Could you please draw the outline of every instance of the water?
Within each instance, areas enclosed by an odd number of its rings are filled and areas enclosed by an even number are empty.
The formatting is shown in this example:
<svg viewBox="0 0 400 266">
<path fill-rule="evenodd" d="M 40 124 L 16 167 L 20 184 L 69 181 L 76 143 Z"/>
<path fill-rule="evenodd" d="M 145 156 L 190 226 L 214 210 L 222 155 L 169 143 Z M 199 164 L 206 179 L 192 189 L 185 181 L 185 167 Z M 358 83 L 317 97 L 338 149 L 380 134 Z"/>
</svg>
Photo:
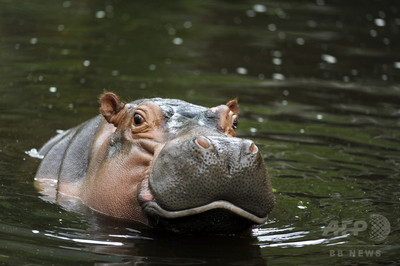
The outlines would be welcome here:
<svg viewBox="0 0 400 266">
<path fill-rule="evenodd" d="M 78 1 L 20 1 L 0 0 L 0 262 L 13 265 L 52 264 L 62 265 L 106 263 L 148 265 L 220 265 L 355 264 L 400 263 L 399 226 L 400 196 L 399 176 L 400 152 L 400 7 L 397 1 L 266 1 Z M 99 113 L 97 98 L 104 90 L 117 92 L 126 101 L 144 97 L 161 97 L 178 98 L 194 103 L 212 107 L 239 96 L 241 112 L 238 135 L 255 140 L 265 157 L 276 196 L 276 206 L 267 223 L 242 236 L 178 236 L 135 227 L 88 213 L 75 213 L 43 200 L 33 186 L 33 178 L 41 159 L 30 157 L 26 152 L 39 147 L 58 131 L 70 128 Z M 390 223 L 390 235 L 378 241 L 372 237 L 376 224 L 372 217 L 383 217 Z"/>
</svg>

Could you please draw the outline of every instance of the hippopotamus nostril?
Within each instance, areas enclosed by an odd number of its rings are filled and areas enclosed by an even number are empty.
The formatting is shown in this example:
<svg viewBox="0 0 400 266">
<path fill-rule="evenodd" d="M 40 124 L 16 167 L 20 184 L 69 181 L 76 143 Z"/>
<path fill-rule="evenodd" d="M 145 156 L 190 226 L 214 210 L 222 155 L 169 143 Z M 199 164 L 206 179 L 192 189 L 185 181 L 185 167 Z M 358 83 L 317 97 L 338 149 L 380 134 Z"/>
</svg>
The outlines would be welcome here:
<svg viewBox="0 0 400 266">
<path fill-rule="evenodd" d="M 241 150 L 243 155 L 254 155 L 258 153 L 259 151 L 258 147 L 257 147 L 253 141 L 249 140 L 244 140 L 241 145 Z"/>
<path fill-rule="evenodd" d="M 196 141 L 196 144 L 205 149 L 209 149 L 211 147 L 211 143 L 210 142 L 207 138 L 203 137 L 199 136 L 201 137 L 196 138 L 195 143 Z"/>
</svg>

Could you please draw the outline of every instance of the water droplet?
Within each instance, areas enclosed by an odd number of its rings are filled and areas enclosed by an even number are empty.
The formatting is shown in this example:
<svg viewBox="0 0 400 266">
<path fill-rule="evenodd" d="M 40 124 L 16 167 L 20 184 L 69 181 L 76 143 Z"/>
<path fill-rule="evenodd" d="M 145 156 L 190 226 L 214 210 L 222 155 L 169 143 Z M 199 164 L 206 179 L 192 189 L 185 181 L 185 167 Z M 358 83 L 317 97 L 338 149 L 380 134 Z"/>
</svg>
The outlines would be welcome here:
<svg viewBox="0 0 400 266">
<path fill-rule="evenodd" d="M 287 17 L 287 13 L 282 9 L 281 8 L 277 8 L 275 11 L 278 17 L 284 19 Z"/>
<path fill-rule="evenodd" d="M 389 45 L 390 43 L 391 42 L 389 38 L 383 38 L 383 42 L 385 45 Z"/>
<path fill-rule="evenodd" d="M 149 70 L 152 71 L 156 70 L 156 65 L 152 64 L 150 65 L 149 66 Z"/>
<path fill-rule="evenodd" d="M 17 50 L 21 49 L 20 48 L 20 44 L 18 43 L 14 45 L 14 49 Z"/>
<path fill-rule="evenodd" d="M 342 21 L 336 21 L 336 23 L 335 23 L 337 28 L 342 29 L 344 25 Z"/>
<path fill-rule="evenodd" d="M 256 133 L 257 131 L 257 129 L 255 128 L 250 128 L 250 132 L 252 133 Z"/>
<path fill-rule="evenodd" d="M 260 80 L 264 80 L 265 76 L 264 74 L 260 73 L 258 76 L 258 77 Z"/>
<path fill-rule="evenodd" d="M 113 12 L 114 8 L 112 5 L 107 5 L 106 7 L 106 11 L 109 12 Z"/>
<path fill-rule="evenodd" d="M 377 37 L 377 31 L 373 29 L 370 30 L 370 35 L 373 37 Z"/>
<path fill-rule="evenodd" d="M 226 75 L 228 72 L 229 71 L 225 68 L 223 68 L 220 70 L 221 74 L 222 74 Z"/>
<path fill-rule="evenodd" d="M 283 106 L 287 106 L 288 105 L 288 101 L 287 100 L 283 100 L 282 103 Z"/>
<path fill-rule="evenodd" d="M 253 10 L 256 12 L 261 13 L 266 12 L 267 9 L 265 5 L 260 4 L 256 4 L 253 6 Z"/>
<path fill-rule="evenodd" d="M 272 60 L 273 64 L 277 65 L 281 65 L 282 64 L 282 60 L 279 58 L 273 58 Z"/>
<path fill-rule="evenodd" d="M 317 22 L 313 20 L 309 20 L 308 22 L 307 20 L 307 25 L 312 28 L 316 28 L 317 26 Z"/>
<path fill-rule="evenodd" d="M 264 120 L 262 117 L 259 117 L 258 116 L 257 121 L 261 123 L 265 121 Z"/>
<path fill-rule="evenodd" d="M 239 17 L 235 17 L 233 21 L 234 21 L 235 24 L 241 24 L 242 23 L 242 19 Z"/>
<path fill-rule="evenodd" d="M 252 18 L 253 17 L 257 16 L 256 15 L 256 13 L 252 10 L 247 10 L 246 13 L 247 16 Z"/>
<path fill-rule="evenodd" d="M 272 52 L 273 57 L 281 57 L 282 55 L 281 51 L 275 50 Z"/>
<path fill-rule="evenodd" d="M 69 1 L 64 1 L 63 3 L 63 7 L 66 8 L 70 7 L 71 6 L 71 2 Z"/>
<path fill-rule="evenodd" d="M 300 38 L 296 38 L 296 43 L 299 45 L 304 45 L 305 44 L 305 40 L 303 38 L 299 37 Z"/>
<path fill-rule="evenodd" d="M 386 24 L 385 20 L 380 18 L 376 18 L 374 21 L 376 25 L 376 26 L 380 27 L 384 27 Z"/>
<path fill-rule="evenodd" d="M 328 63 L 333 64 L 337 62 L 337 61 L 336 57 L 332 56 L 333 55 L 323 54 L 321 57 L 322 60 Z"/>
<path fill-rule="evenodd" d="M 275 80 L 284 80 L 285 78 L 285 76 L 283 74 L 279 73 L 273 73 L 272 78 Z"/>
<path fill-rule="evenodd" d="M 321 6 L 325 5 L 325 1 L 323 0 L 316 0 L 316 4 L 320 6 Z"/>
<path fill-rule="evenodd" d="M 316 117 L 318 120 L 322 120 L 323 119 L 323 115 L 319 114 L 318 113 Z"/>
<path fill-rule="evenodd" d="M 242 75 L 246 75 L 248 72 L 246 68 L 242 67 L 238 67 L 236 70 L 237 73 Z"/>
<path fill-rule="evenodd" d="M 282 92 L 284 96 L 288 96 L 290 94 L 288 90 L 283 90 L 283 92 Z"/>
<path fill-rule="evenodd" d="M 53 86 L 49 88 L 49 90 L 51 93 L 55 93 L 57 90 L 57 88 Z"/>
<path fill-rule="evenodd" d="M 38 39 L 36 38 L 32 38 L 31 37 L 30 42 L 32 45 L 36 45 L 38 41 Z"/>
<path fill-rule="evenodd" d="M 272 31 L 276 31 L 277 30 L 277 26 L 274 24 L 269 24 L 268 27 L 269 30 Z"/>
<path fill-rule="evenodd" d="M 178 37 L 173 39 L 173 44 L 177 45 L 181 45 L 183 43 L 183 39 Z"/>
<path fill-rule="evenodd" d="M 119 71 L 117 70 L 112 70 L 111 75 L 114 76 L 118 76 L 119 75 Z"/>
<path fill-rule="evenodd" d="M 37 230 L 32 230 L 32 233 L 37 234 L 40 232 Z"/>
<path fill-rule="evenodd" d="M 176 29 L 171 27 L 171 28 L 168 29 L 168 34 L 172 36 L 176 34 L 177 30 L 176 32 Z"/>
<path fill-rule="evenodd" d="M 394 62 L 394 67 L 398 69 L 400 69 L 400 61 L 396 61 L 398 62 Z"/>
<path fill-rule="evenodd" d="M 65 27 L 63 26 L 65 25 L 60 24 L 59 26 L 58 24 L 57 30 L 61 32 L 62 31 L 63 31 Z"/>
<path fill-rule="evenodd" d="M 102 10 L 98 10 L 100 11 L 97 11 L 95 16 L 97 17 L 95 18 L 101 19 L 105 18 L 106 14 L 106 12 Z"/>
<path fill-rule="evenodd" d="M 90 66 L 90 60 L 84 60 L 83 65 L 83 66 L 88 67 Z"/>
<path fill-rule="evenodd" d="M 36 150 L 38 149 L 32 148 L 31 150 L 27 151 L 25 151 L 25 154 L 29 155 L 30 157 L 35 158 L 43 159 L 45 157 L 42 155 L 40 155 L 38 151 Z M 1 153 L 1 149 L 0 151 Z"/>
<path fill-rule="evenodd" d="M 190 21 L 186 21 L 183 23 L 183 27 L 187 29 L 188 29 L 192 27 L 192 22 Z"/>
<path fill-rule="evenodd" d="M 303 134 L 305 133 L 305 129 L 300 129 L 300 133 Z"/>
</svg>

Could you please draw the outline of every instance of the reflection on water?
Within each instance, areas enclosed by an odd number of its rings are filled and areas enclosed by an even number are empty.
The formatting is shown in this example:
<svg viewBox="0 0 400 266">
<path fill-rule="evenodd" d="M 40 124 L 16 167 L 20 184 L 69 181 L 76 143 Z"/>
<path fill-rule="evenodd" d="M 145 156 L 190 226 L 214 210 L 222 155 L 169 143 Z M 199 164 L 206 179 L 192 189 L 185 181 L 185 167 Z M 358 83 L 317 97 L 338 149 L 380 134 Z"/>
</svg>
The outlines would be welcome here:
<svg viewBox="0 0 400 266">
<path fill-rule="evenodd" d="M 155 1 L 151 2 L 133 1 L 14 1 L 0 0 L 0 184 L 0 262 L 7 264 L 64 264 L 123 263 L 184 265 L 191 264 L 233 264 L 250 265 L 277 264 L 313 264 L 398 263 L 399 195 L 400 59 L 400 8 L 397 1 L 329 1 L 325 0 L 283 1 Z M 40 159 L 34 158 L 35 150 L 58 131 L 68 129 L 97 114 L 98 108 L 97 97 L 105 90 L 115 91 L 128 101 L 143 97 L 161 97 L 178 98 L 201 105 L 214 106 L 238 96 L 241 109 L 239 136 L 254 139 L 265 157 L 276 196 L 276 206 L 266 225 L 253 229 L 248 235 L 199 237 L 172 235 L 111 221 L 83 212 L 70 212 L 57 205 L 42 201 L 33 187 L 33 178 Z M 383 215 L 390 223 L 391 233 L 380 243 L 370 237 L 373 224 L 369 222 L 373 214 Z M 370 227 L 355 235 L 354 225 L 363 221 Z M 345 230 L 322 234 L 333 222 Z"/>
</svg>

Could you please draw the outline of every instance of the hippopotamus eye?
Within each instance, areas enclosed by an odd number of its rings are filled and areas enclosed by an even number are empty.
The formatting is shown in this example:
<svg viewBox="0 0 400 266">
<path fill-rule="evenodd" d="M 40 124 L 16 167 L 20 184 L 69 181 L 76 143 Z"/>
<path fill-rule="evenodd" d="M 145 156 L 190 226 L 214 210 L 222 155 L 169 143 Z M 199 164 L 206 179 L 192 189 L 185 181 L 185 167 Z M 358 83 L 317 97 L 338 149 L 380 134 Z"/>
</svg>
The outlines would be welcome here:
<svg viewBox="0 0 400 266">
<path fill-rule="evenodd" d="M 134 115 L 134 123 L 135 125 L 139 125 L 143 123 L 144 122 L 144 118 L 139 114 L 137 113 L 135 114 Z"/>
<path fill-rule="evenodd" d="M 238 119 L 235 119 L 233 122 L 233 129 L 236 129 L 238 125 Z"/>
</svg>

